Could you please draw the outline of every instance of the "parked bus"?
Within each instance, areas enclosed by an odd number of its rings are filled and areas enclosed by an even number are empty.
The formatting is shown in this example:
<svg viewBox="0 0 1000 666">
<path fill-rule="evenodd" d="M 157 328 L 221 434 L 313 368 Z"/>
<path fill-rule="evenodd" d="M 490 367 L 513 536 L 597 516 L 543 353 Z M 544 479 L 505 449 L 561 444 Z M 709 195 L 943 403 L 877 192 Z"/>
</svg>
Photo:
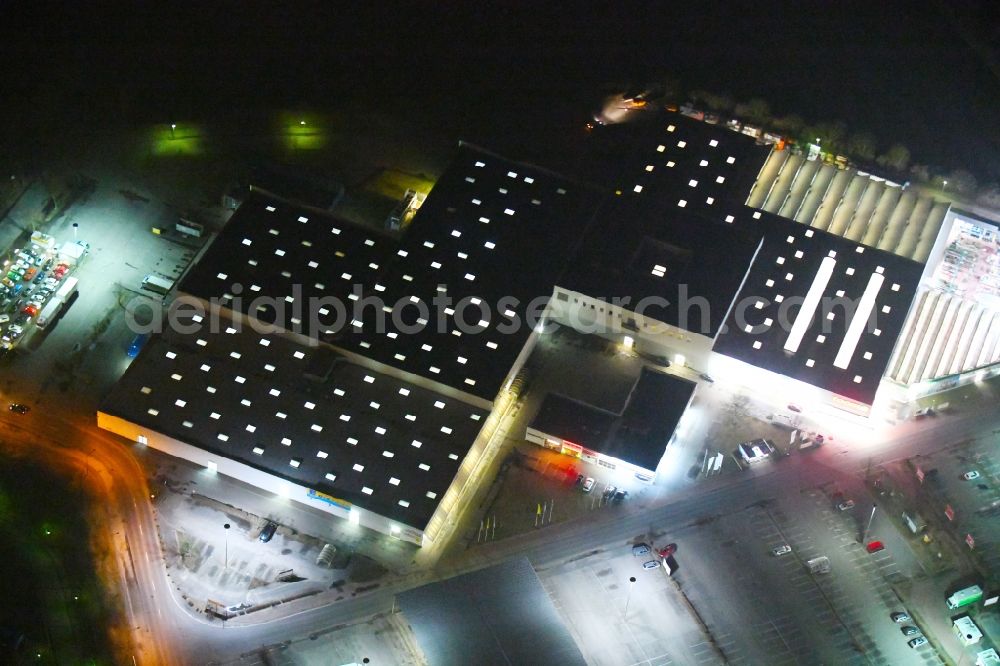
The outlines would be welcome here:
<svg viewBox="0 0 1000 666">
<path fill-rule="evenodd" d="M 63 282 L 60 287 L 38 315 L 36 322 L 37 327 L 43 330 L 53 321 L 57 318 L 65 305 L 77 291 L 78 279 L 74 277 L 68 277 Z"/>
<path fill-rule="evenodd" d="M 947 601 L 948 609 L 956 609 L 976 602 L 982 599 L 983 595 L 983 591 L 981 587 L 977 585 L 974 585 L 955 592 Z"/>
</svg>

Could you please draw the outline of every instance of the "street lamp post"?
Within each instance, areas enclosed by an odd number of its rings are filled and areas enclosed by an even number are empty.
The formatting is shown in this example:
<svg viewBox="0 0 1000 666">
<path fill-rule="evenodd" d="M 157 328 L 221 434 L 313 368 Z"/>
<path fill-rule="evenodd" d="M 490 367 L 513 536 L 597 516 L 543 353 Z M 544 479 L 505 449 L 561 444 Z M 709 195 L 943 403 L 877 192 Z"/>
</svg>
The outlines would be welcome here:
<svg viewBox="0 0 1000 666">
<path fill-rule="evenodd" d="M 877 505 L 873 503 L 871 512 L 870 517 L 864 532 L 861 541 L 863 545 L 866 540 L 869 531 L 873 521 L 877 506 Z"/>
<path fill-rule="evenodd" d="M 171 139 L 175 139 L 175 134 L 176 124 L 172 123 L 171 122 L 170 129 Z"/>
<path fill-rule="evenodd" d="M 75 222 L 72 224 L 72 228 L 74 233 L 74 240 L 77 240 L 77 234 L 79 226 L 79 224 Z"/>
<path fill-rule="evenodd" d="M 943 185 L 942 190 L 943 192 L 946 191 L 946 190 L 948 182 L 945 178 L 945 180 L 943 180 Z"/>
<path fill-rule="evenodd" d="M 224 571 L 228 570 L 228 532 L 231 527 L 229 523 L 225 523 L 223 527 L 225 531 L 225 552 Z"/>
<path fill-rule="evenodd" d="M 633 575 L 633 577 L 629 577 L 629 584 L 630 582 L 629 591 L 627 597 L 626 604 L 623 616 L 623 620 L 627 621 L 627 614 L 631 595 L 636 579 Z"/>
</svg>

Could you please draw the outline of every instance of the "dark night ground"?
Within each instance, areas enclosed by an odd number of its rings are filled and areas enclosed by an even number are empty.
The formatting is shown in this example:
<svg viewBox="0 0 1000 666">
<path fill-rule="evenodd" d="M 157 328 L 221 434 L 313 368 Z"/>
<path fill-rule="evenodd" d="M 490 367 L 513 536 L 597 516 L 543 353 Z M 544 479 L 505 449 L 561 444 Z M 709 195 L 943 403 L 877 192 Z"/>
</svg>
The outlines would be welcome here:
<svg viewBox="0 0 1000 666">
<path fill-rule="evenodd" d="M 0 599 L 0 644 L 5 646 L 0 655 L 0 663 L 67 664 L 112 664 L 106 637 L 109 616 L 96 578 L 89 543 L 88 527 L 81 512 L 88 502 L 63 479 L 25 461 L 0 458 Z M 22 633 L 26 639 L 16 658 L 6 651 L 9 636 Z"/>
<path fill-rule="evenodd" d="M 0 143 L 17 141 L 38 159 L 39 145 L 79 133 L 97 134 L 116 125 L 213 121 L 237 131 L 257 111 L 313 108 L 320 112 L 350 106 L 394 112 L 423 127 L 481 143 L 517 159 L 539 160 L 537 138 L 580 125 L 606 92 L 661 77 L 677 78 L 685 90 L 702 89 L 730 94 L 734 99 L 765 98 L 775 115 L 799 114 L 808 122 L 843 121 L 852 132 L 873 132 L 881 150 L 898 141 L 911 148 L 912 162 L 972 170 L 982 183 L 1000 181 L 1000 70 L 998 9 L 986 0 L 952 3 L 903 0 L 787 3 L 761 0 L 753 3 L 535 3 L 525 12 L 526 3 L 297 3 L 293 6 L 248 2 L 134 4 L 116 13 L 84 3 L 6 3 L 0 14 Z M 519 136 L 514 147 L 495 137 Z"/>
</svg>

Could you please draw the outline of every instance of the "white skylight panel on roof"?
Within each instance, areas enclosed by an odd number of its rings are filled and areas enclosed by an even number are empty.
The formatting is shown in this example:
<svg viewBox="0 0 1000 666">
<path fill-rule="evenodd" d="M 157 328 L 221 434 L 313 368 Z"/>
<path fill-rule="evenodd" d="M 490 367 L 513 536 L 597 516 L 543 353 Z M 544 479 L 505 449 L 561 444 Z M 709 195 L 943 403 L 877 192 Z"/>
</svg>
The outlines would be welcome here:
<svg viewBox="0 0 1000 666">
<path fill-rule="evenodd" d="M 792 353 L 797 352 L 802 339 L 811 323 L 822 296 L 832 276 L 836 261 L 826 256 L 821 263 L 793 323 L 792 327 L 784 345 L 784 349 Z"/>
<path fill-rule="evenodd" d="M 845 370 L 849 365 L 861 336 L 875 306 L 878 294 L 884 281 L 884 275 L 875 273 L 870 276 L 869 281 L 855 311 L 834 361 L 834 366 Z"/>
</svg>

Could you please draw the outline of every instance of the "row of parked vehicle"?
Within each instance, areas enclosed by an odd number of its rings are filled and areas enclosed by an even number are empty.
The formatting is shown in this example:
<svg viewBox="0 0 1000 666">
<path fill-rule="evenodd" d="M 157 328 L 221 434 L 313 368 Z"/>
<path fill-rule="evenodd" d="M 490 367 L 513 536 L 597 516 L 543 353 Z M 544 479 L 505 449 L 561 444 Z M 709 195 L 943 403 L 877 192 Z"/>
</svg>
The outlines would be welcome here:
<svg viewBox="0 0 1000 666">
<path fill-rule="evenodd" d="M 58 288 L 60 281 L 64 279 L 69 272 L 69 266 L 64 263 L 56 263 L 54 259 L 32 247 L 22 249 L 14 249 L 11 258 L 5 264 L 6 273 L 0 280 L 0 344 L 5 349 L 10 349 L 23 334 L 26 326 L 39 312 L 45 303 Z"/>
<path fill-rule="evenodd" d="M 619 489 L 612 485 L 607 485 L 603 492 L 603 499 L 608 502 L 620 502 L 627 498 L 629 493 L 623 489 Z M 582 474 L 578 474 L 575 485 L 581 489 L 583 493 L 590 493 L 596 485 L 596 480 L 592 477 L 586 477 Z"/>
</svg>

